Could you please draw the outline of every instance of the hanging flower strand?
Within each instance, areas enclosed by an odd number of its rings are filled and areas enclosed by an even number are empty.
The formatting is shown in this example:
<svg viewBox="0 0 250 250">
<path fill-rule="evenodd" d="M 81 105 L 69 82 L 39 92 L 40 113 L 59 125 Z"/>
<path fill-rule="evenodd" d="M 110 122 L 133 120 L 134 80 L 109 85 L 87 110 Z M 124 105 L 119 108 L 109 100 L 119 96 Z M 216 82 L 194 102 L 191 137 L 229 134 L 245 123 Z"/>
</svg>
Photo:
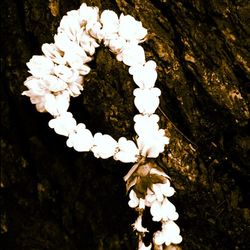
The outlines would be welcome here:
<svg viewBox="0 0 250 250">
<path fill-rule="evenodd" d="M 169 177 L 151 160 L 164 151 L 165 145 L 169 144 L 169 138 L 165 135 L 164 130 L 159 128 L 159 116 L 154 113 L 159 105 L 160 89 L 154 86 L 157 79 L 156 63 L 151 60 L 146 62 L 144 49 L 139 44 L 144 41 L 147 31 L 140 22 L 135 20 L 132 16 L 121 14 L 119 18 L 116 13 L 110 10 L 104 10 L 100 15 L 98 7 L 90 7 L 83 3 L 78 10 L 69 11 L 62 19 L 57 33 L 54 37 L 54 43 L 47 43 L 42 45 L 43 55 L 34 55 L 27 64 L 30 75 L 23 84 L 29 89 L 21 93 L 29 98 L 39 112 L 49 112 L 53 117 L 48 124 L 57 134 L 67 137 L 66 145 L 73 148 L 79 152 L 85 152 L 92 151 L 95 157 L 105 159 L 111 157 L 125 163 L 135 163 L 124 178 L 129 196 L 129 206 L 138 212 L 138 217 L 133 225 L 138 235 L 138 249 L 151 249 L 154 245 L 161 246 L 181 243 L 180 228 L 173 222 L 178 219 L 178 215 L 173 204 L 167 199 L 174 194 L 174 189 L 171 187 Z M 77 123 L 72 113 L 68 111 L 70 103 L 70 98 L 79 96 L 83 90 L 83 79 L 91 70 L 87 63 L 92 60 L 96 49 L 101 43 L 109 48 L 118 61 L 122 61 L 125 65 L 129 66 L 129 71 L 137 87 L 133 93 L 135 97 L 134 103 L 139 112 L 134 118 L 134 128 L 137 136 L 135 141 L 122 137 L 117 141 L 108 134 L 97 133 L 93 135 L 91 131 L 87 129 L 84 123 Z M 161 222 L 161 230 L 154 233 L 150 246 L 145 246 L 143 239 L 148 230 L 142 226 L 143 213 L 148 207 L 153 221 Z"/>
</svg>

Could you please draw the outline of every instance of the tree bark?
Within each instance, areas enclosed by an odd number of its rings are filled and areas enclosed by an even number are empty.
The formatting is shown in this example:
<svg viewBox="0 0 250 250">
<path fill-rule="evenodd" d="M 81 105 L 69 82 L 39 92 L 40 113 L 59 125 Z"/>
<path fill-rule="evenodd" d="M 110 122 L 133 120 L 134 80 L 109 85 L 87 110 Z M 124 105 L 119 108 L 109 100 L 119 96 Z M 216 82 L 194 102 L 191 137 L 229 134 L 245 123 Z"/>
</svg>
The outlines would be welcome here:
<svg viewBox="0 0 250 250">
<path fill-rule="evenodd" d="M 250 6 L 247 0 L 238 1 L 158 0 L 87 0 L 85 4 L 98 6 L 101 10 L 110 9 L 118 13 L 130 14 L 142 22 L 143 26 L 148 29 L 147 39 L 142 45 L 146 52 L 146 58 L 157 61 L 158 79 L 156 85 L 162 91 L 160 108 L 156 111 L 160 118 L 160 124 L 170 138 L 170 143 L 159 159 L 163 168 L 170 177 L 176 192 L 172 200 L 181 216 L 177 222 L 181 229 L 183 240 L 178 249 L 201 250 L 217 249 L 224 250 L 248 249 L 250 231 L 249 188 L 250 146 L 249 125 L 249 81 L 250 77 L 249 54 L 249 18 Z M 130 168 L 132 164 L 122 164 L 111 159 L 105 160 L 96 159 L 91 153 L 77 153 L 66 147 L 64 138 L 55 134 L 48 126 L 50 115 L 37 113 L 26 97 L 20 95 L 25 89 L 23 83 L 28 75 L 25 63 L 35 54 L 41 54 L 41 45 L 46 42 L 52 42 L 61 18 L 67 11 L 80 8 L 80 1 L 55 0 L 39 1 L 33 0 L 11 1 L 1 0 L 1 153 L 1 232 L 2 238 L 1 249 L 16 249 L 20 250 L 49 249 L 73 250 L 78 249 L 101 250 L 136 249 L 136 238 L 131 226 L 136 216 L 128 206 L 125 185 L 122 178 Z M 71 110 L 78 122 L 84 122 L 93 133 L 98 131 L 112 135 L 116 139 L 122 136 L 129 138 L 136 136 L 133 127 L 133 117 L 137 112 L 133 102 L 133 90 L 135 86 L 126 66 L 116 61 L 107 48 L 100 47 L 95 54 L 95 58 L 91 65 L 92 71 L 85 79 L 83 95 L 71 101 Z"/>
</svg>

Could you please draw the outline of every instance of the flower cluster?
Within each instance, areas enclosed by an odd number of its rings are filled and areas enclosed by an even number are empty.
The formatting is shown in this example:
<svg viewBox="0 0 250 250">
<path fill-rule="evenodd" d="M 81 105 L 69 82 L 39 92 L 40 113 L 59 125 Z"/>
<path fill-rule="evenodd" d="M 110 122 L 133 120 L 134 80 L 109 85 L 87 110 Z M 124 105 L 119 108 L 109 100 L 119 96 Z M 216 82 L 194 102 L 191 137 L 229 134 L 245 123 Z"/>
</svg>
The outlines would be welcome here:
<svg viewBox="0 0 250 250">
<path fill-rule="evenodd" d="M 138 217 L 133 225 L 134 229 L 141 235 L 141 242 L 139 242 L 139 249 L 151 249 L 152 244 L 147 247 L 144 244 L 142 239 L 144 235 L 148 232 L 147 228 L 142 226 L 143 214 L 144 211 L 147 207 L 149 209 L 152 217 L 152 221 L 161 222 L 162 226 L 162 230 L 154 233 L 153 244 L 159 246 L 174 244 L 178 244 L 182 241 L 182 237 L 180 235 L 180 229 L 174 221 L 178 219 L 179 216 L 174 205 L 170 202 L 168 198 L 172 196 L 175 192 L 174 188 L 170 184 L 169 178 L 164 172 L 154 165 L 149 163 L 140 165 L 128 178 L 128 182 L 129 181 L 133 184 L 128 187 L 132 187 L 130 190 L 129 195 L 130 201 L 129 199 L 128 205 L 138 211 L 139 213 Z M 147 182 L 147 179 L 152 179 L 156 181 Z"/>
<path fill-rule="evenodd" d="M 49 112 L 54 118 L 49 122 L 49 126 L 54 129 L 56 133 L 68 137 L 67 146 L 72 147 L 78 152 L 92 151 L 96 157 L 100 157 L 104 159 L 113 156 L 115 160 L 119 160 L 123 162 L 133 162 L 137 161 L 139 155 L 155 158 L 163 151 L 165 146 L 169 141 L 164 132 L 158 125 L 159 117 L 153 113 L 159 105 L 159 97 L 161 93 L 160 89 L 154 87 L 157 78 L 156 63 L 151 60 L 146 62 L 144 50 L 139 44 L 145 38 L 147 31 L 140 22 L 135 20 L 132 16 L 121 14 L 119 18 L 116 13 L 109 10 L 104 10 L 99 16 L 99 9 L 82 4 L 78 10 L 69 11 L 62 19 L 58 28 L 58 32 L 54 37 L 54 43 L 48 44 L 43 44 L 42 49 L 44 55 L 36 55 L 31 58 L 27 65 L 32 76 L 28 77 L 24 83 L 28 90 L 22 93 L 30 98 L 31 102 L 36 105 L 37 110 L 41 112 Z M 115 54 L 117 59 L 129 66 L 129 72 L 133 77 L 134 81 L 138 87 L 134 91 L 135 98 L 134 102 L 140 114 L 135 116 L 135 130 L 138 136 L 136 143 L 123 137 L 116 141 L 110 136 L 99 133 L 93 135 L 86 127 L 83 123 L 77 124 L 73 116 L 68 110 L 71 97 L 78 97 L 83 89 L 83 78 L 91 71 L 87 63 L 91 61 L 96 49 L 101 42 L 106 46 L 108 46 L 111 52 Z"/>
<path fill-rule="evenodd" d="M 160 168 L 145 164 L 141 164 L 141 159 L 156 158 L 164 151 L 164 147 L 169 143 L 169 139 L 165 134 L 164 130 L 159 128 L 159 116 L 154 113 L 159 106 L 161 91 L 155 85 L 157 78 L 157 65 L 153 60 L 146 61 L 144 49 L 139 44 L 144 41 L 148 31 L 133 16 L 121 14 L 119 18 L 116 13 L 110 10 L 105 10 L 100 14 L 98 7 L 90 7 L 83 3 L 78 10 L 69 11 L 62 19 L 53 43 L 42 45 L 43 55 L 34 55 L 27 64 L 31 74 L 23 84 L 29 89 L 22 93 L 29 97 L 31 102 L 39 112 L 49 112 L 54 117 L 49 122 L 49 126 L 58 134 L 67 137 L 66 145 L 73 148 L 79 152 L 85 152 L 92 151 L 95 157 L 105 159 L 111 157 L 125 163 L 133 162 L 135 164 L 124 178 L 126 183 L 130 198 L 129 206 L 138 210 L 143 211 L 146 207 L 150 209 L 152 221 L 162 221 L 162 230 L 154 233 L 153 244 L 160 245 L 180 242 L 179 228 L 174 222 L 178 217 L 174 206 L 168 199 L 174 192 L 167 177 Z M 134 118 L 134 128 L 137 135 L 135 142 L 122 137 L 117 141 L 109 135 L 100 133 L 93 134 L 86 127 L 84 123 L 77 123 L 69 109 L 70 98 L 79 96 L 83 90 L 84 77 L 90 72 L 90 67 L 86 64 L 92 60 L 96 49 L 101 43 L 108 47 L 115 56 L 117 60 L 122 62 L 129 67 L 129 72 L 137 86 L 133 93 L 135 97 L 134 103 L 139 112 Z M 143 235 L 148 230 L 142 226 L 143 213 L 140 213 L 134 225 L 135 229 Z M 141 239 L 139 241 L 139 249 L 151 249 L 151 245 L 146 247 Z M 149 183 L 145 180 L 151 180 L 151 176 L 154 181 Z"/>
</svg>

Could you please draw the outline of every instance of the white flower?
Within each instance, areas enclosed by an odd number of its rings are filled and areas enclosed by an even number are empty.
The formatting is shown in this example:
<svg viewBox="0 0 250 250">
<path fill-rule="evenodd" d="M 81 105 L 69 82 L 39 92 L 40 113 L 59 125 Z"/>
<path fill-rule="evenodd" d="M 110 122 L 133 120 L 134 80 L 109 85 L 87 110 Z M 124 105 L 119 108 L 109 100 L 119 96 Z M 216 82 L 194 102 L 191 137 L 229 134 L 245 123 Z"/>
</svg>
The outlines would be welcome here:
<svg viewBox="0 0 250 250">
<path fill-rule="evenodd" d="M 153 192 L 154 191 L 156 198 L 159 202 L 162 202 L 164 198 L 164 197 L 161 191 L 159 186 L 157 185 L 159 184 L 153 184 L 152 187 Z"/>
<path fill-rule="evenodd" d="M 100 42 L 101 42 L 101 41 L 103 38 L 104 37 L 102 31 L 101 32 L 102 25 L 98 22 L 94 24 L 93 25 L 89 31 L 89 34 Z"/>
<path fill-rule="evenodd" d="M 63 81 L 63 80 L 59 78 L 54 75 L 45 75 L 43 78 L 43 79 L 46 84 L 49 91 L 54 92 L 59 92 L 64 90 L 68 87 L 67 83 Z"/>
<path fill-rule="evenodd" d="M 141 88 L 143 89 L 146 88 L 153 88 L 157 79 L 156 63 L 154 61 L 150 60 L 143 65 L 139 65 L 131 66 L 129 69 L 129 73 L 134 76 L 133 77 L 134 82 Z"/>
<path fill-rule="evenodd" d="M 55 75 L 64 81 L 64 82 L 71 83 L 77 80 L 79 76 L 79 74 L 77 70 L 71 68 L 64 65 L 56 65 L 54 69 L 54 71 Z"/>
<path fill-rule="evenodd" d="M 134 208 L 138 206 L 139 204 L 139 199 L 136 194 L 134 190 L 132 188 L 129 194 L 129 197 L 130 199 L 128 203 L 128 205 L 132 208 Z"/>
<path fill-rule="evenodd" d="M 44 80 L 43 79 L 32 76 L 29 76 L 24 83 L 25 86 L 29 89 L 28 91 L 24 91 L 22 94 L 30 97 L 35 96 L 43 96 L 47 93 L 49 92 L 46 84 Z M 33 101 L 32 103 L 34 104 Z"/>
<path fill-rule="evenodd" d="M 159 221 L 164 220 L 162 221 L 173 220 L 177 220 L 179 216 L 174 205 L 166 198 L 158 196 L 157 198 L 157 195 L 155 200 L 152 199 L 151 205 L 149 202 L 149 206 L 151 206 L 150 211 L 151 214 L 153 218 L 151 219 L 154 221 Z M 149 197 L 147 197 L 147 203 Z"/>
<path fill-rule="evenodd" d="M 136 220 L 134 224 L 133 225 L 134 230 L 135 230 L 139 232 L 144 233 L 148 232 L 147 228 L 143 227 L 142 224 L 142 215 L 139 215 Z"/>
<path fill-rule="evenodd" d="M 76 126 L 76 122 L 72 115 L 72 113 L 68 112 L 66 112 L 61 115 L 55 118 L 50 120 L 49 123 L 49 127 L 53 129 L 54 129 L 57 134 L 67 136 L 74 130 Z"/>
<path fill-rule="evenodd" d="M 65 60 L 69 59 L 65 57 L 66 56 L 65 54 L 67 54 L 70 59 L 70 56 L 77 55 L 80 59 L 81 57 L 81 64 L 88 62 L 90 60 L 86 53 L 81 47 L 78 43 L 72 42 L 69 38 L 66 33 L 59 33 L 54 36 L 54 38 L 56 47 L 60 50 L 64 52 L 64 58 Z"/>
<path fill-rule="evenodd" d="M 169 197 L 173 196 L 175 192 L 174 188 L 170 186 L 170 181 L 168 180 L 167 179 L 166 183 L 163 183 L 155 184 L 159 186 L 160 190 L 165 197 Z"/>
<path fill-rule="evenodd" d="M 42 77 L 46 75 L 51 74 L 53 73 L 54 65 L 54 64 L 51 59 L 41 55 L 42 56 L 34 55 L 27 64 L 26 64 L 29 69 L 29 72 L 34 76 L 40 78 L 38 77 Z"/>
<path fill-rule="evenodd" d="M 44 104 L 44 96 L 39 95 L 35 95 L 32 91 L 33 90 L 27 90 L 29 91 L 25 91 L 21 94 L 23 95 L 27 95 L 26 96 L 30 97 L 30 100 L 32 104 L 35 104 L 37 111 L 42 112 L 46 112 L 46 110 Z"/>
<path fill-rule="evenodd" d="M 124 38 L 118 36 L 118 37 L 113 38 L 109 40 L 108 45 L 111 51 L 112 52 L 116 54 L 120 53 L 125 46 L 126 46 L 126 42 Z"/>
<path fill-rule="evenodd" d="M 67 91 L 62 92 L 62 93 L 55 96 L 55 95 L 49 93 L 44 96 L 44 106 L 48 113 L 49 112 L 51 115 L 56 116 L 57 116 L 66 112 L 69 106 L 69 95 Z"/>
<path fill-rule="evenodd" d="M 83 78 L 84 77 L 80 76 L 76 79 L 76 81 L 69 83 L 68 84 L 68 90 L 71 96 L 76 97 L 81 94 L 81 92 L 83 89 Z"/>
<path fill-rule="evenodd" d="M 42 48 L 41 48 L 46 57 L 51 59 L 54 63 L 61 64 L 65 64 L 66 62 L 62 55 L 62 52 L 58 49 L 54 43 L 49 44 L 47 43 L 46 43 L 42 45 Z"/>
<path fill-rule="evenodd" d="M 92 149 L 91 149 L 95 156 L 95 157 L 99 158 L 100 157 L 104 159 L 106 159 L 114 155 L 115 155 L 117 147 L 117 143 L 111 136 L 106 134 L 102 135 L 101 133 L 96 133 L 94 136 L 94 145 Z"/>
<path fill-rule="evenodd" d="M 149 158 L 157 158 L 161 152 L 162 153 L 164 151 L 165 145 L 169 143 L 169 138 L 165 136 L 165 134 L 164 130 L 161 129 L 154 133 L 150 133 L 140 136 L 137 139 L 137 144 L 140 150 L 141 155 L 145 156 Z"/>
<path fill-rule="evenodd" d="M 129 15 L 127 15 L 121 14 L 120 18 L 119 31 L 119 35 L 126 39 L 126 40 L 131 41 L 135 40 L 139 42 L 146 36 L 147 32 L 148 31 L 144 28 L 143 27 L 141 22 L 140 21 L 136 21 L 135 18 Z"/>
<path fill-rule="evenodd" d="M 102 30 L 103 36 L 107 39 L 108 39 L 114 34 L 118 32 L 119 26 L 119 20 L 117 15 L 114 11 L 108 10 L 104 10 L 101 15 L 100 20 L 103 26 Z"/>
<path fill-rule="evenodd" d="M 58 116 L 59 115 L 58 110 L 56 106 L 56 99 L 55 95 L 54 95 L 50 93 L 49 93 L 44 96 L 44 106 L 47 112 L 48 112 L 52 115 L 54 116 Z"/>
<path fill-rule="evenodd" d="M 128 65 L 129 66 L 137 65 L 141 65 L 145 64 L 145 53 L 143 48 L 137 44 L 133 43 L 127 43 L 123 48 L 121 52 L 117 56 L 117 60 L 121 61 L 122 60 L 124 64 Z"/>
<path fill-rule="evenodd" d="M 92 28 L 94 24 L 98 22 L 99 16 L 99 11 L 98 7 L 90 7 L 83 3 L 80 7 L 79 11 L 79 15 L 81 24 L 87 25 L 86 26 L 86 30 L 88 31 Z"/>
<path fill-rule="evenodd" d="M 143 114 L 153 114 L 158 107 L 160 102 L 159 97 L 161 93 L 160 89 L 157 88 L 145 89 L 136 88 L 133 93 L 135 97 L 134 102 L 135 105 L 139 112 Z"/>
<path fill-rule="evenodd" d="M 165 198 L 162 203 L 161 207 L 162 211 L 162 219 L 165 221 L 169 220 L 173 220 L 173 221 L 178 219 L 179 216 L 174 205 L 166 198 Z"/>
<path fill-rule="evenodd" d="M 148 134 L 150 134 L 149 135 L 158 131 L 159 127 L 158 123 L 159 119 L 159 116 L 155 114 L 149 115 L 151 116 L 140 114 L 134 116 L 134 121 L 135 123 L 134 128 L 136 133 L 140 136 L 144 136 Z"/>
<path fill-rule="evenodd" d="M 164 172 L 159 174 L 162 176 L 166 177 L 165 183 L 154 183 L 150 189 L 148 187 L 147 192 L 147 193 L 145 197 L 146 206 L 151 207 L 152 203 L 156 200 L 160 202 L 163 202 L 164 198 L 169 197 L 173 195 L 175 191 L 173 187 L 170 186 L 170 181 L 167 179 L 168 177 Z M 154 174 L 159 175 L 158 170 L 154 168 L 150 171 L 150 174 Z M 158 171 L 155 171 L 156 170 Z"/>
<path fill-rule="evenodd" d="M 161 231 L 157 231 L 154 235 L 154 243 L 157 245 L 163 245 L 166 239 L 165 240 L 165 236 L 163 232 Z"/>
<path fill-rule="evenodd" d="M 90 150 L 93 145 L 94 141 L 92 134 L 86 127 L 83 123 L 79 123 L 76 127 L 74 131 L 75 132 L 70 133 L 67 142 L 66 142 L 68 147 L 73 147 L 76 151 L 81 152 L 86 152 Z"/>
<path fill-rule="evenodd" d="M 83 59 L 80 55 L 76 54 L 72 54 L 68 52 L 66 52 L 64 56 L 64 57 L 67 62 L 73 69 L 78 70 L 78 72 L 82 75 L 87 75 L 90 71 L 91 70 L 89 66 L 85 65 Z M 90 57 L 86 57 L 86 59 L 88 58 Z"/>
<path fill-rule="evenodd" d="M 80 45 L 83 50 L 91 56 L 94 55 L 95 51 L 95 48 L 99 47 L 99 45 L 94 38 L 90 36 L 87 32 L 82 32 L 79 42 Z"/>
<path fill-rule="evenodd" d="M 119 160 L 125 163 L 134 162 L 136 161 L 139 154 L 139 150 L 134 142 L 130 140 L 128 140 L 124 137 L 121 137 L 118 141 L 118 145 L 119 151 L 115 154 L 114 158 L 117 160 Z"/>
<path fill-rule="evenodd" d="M 78 35 L 81 31 L 80 21 L 77 10 L 73 10 L 66 13 L 68 14 L 64 16 L 63 17 L 60 22 L 60 26 L 58 28 L 58 33 L 65 33 L 72 42 L 77 41 Z"/>
<path fill-rule="evenodd" d="M 145 197 L 145 202 L 146 206 L 151 207 L 152 204 L 157 198 L 155 194 L 152 190 L 148 188 L 147 191 L 147 193 Z"/>
<path fill-rule="evenodd" d="M 177 224 L 174 222 L 170 220 L 163 223 L 162 227 L 162 231 L 157 231 L 154 235 L 154 243 L 157 245 L 161 245 L 165 244 L 167 246 L 171 244 L 171 243 L 175 244 L 179 244 L 182 240 L 182 238 L 180 235 L 180 230 Z"/>
<path fill-rule="evenodd" d="M 162 218 L 162 209 L 161 202 L 160 202 L 157 200 L 155 200 L 152 204 L 150 210 L 150 212 L 152 216 L 152 220 L 155 221 L 160 221 Z"/>
</svg>

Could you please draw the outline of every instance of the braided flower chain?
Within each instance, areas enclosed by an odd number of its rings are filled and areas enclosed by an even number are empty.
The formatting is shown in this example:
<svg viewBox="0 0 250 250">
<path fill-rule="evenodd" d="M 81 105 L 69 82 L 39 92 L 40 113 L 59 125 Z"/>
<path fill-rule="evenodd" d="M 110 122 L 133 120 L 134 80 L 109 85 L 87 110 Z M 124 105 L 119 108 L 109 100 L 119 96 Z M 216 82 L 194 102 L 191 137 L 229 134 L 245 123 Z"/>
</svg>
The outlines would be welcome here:
<svg viewBox="0 0 250 250">
<path fill-rule="evenodd" d="M 72 147 L 79 152 L 85 152 L 92 151 L 95 157 L 105 159 L 111 157 L 125 163 L 135 163 L 129 172 L 124 178 L 126 182 L 130 197 L 129 206 L 135 209 L 139 214 L 137 220 L 133 225 L 138 234 L 138 249 L 151 249 L 152 244 L 146 247 L 142 241 L 147 229 L 142 226 L 143 212 L 148 206 L 153 221 L 161 221 L 162 229 L 154 233 L 153 243 L 160 246 L 181 243 L 180 229 L 174 222 L 178 217 L 174 205 L 167 199 L 174 194 L 174 190 L 170 185 L 169 177 L 157 165 L 152 162 L 152 158 L 157 158 L 164 150 L 165 145 L 169 144 L 169 139 L 165 134 L 164 130 L 158 127 L 159 116 L 154 113 L 159 105 L 159 99 L 161 92 L 159 88 L 154 87 L 157 79 L 156 63 L 152 60 L 146 61 L 144 50 L 139 44 L 144 40 L 147 33 L 141 22 L 137 21 L 131 16 L 121 14 L 119 18 L 115 12 L 106 9 L 99 15 L 98 7 L 90 7 L 83 3 L 78 10 L 69 11 L 62 19 L 57 33 L 54 37 L 54 43 L 41 45 L 44 55 L 34 55 L 27 64 L 31 74 L 23 84 L 29 89 L 22 93 L 29 97 L 31 102 L 39 112 L 49 112 L 54 117 L 49 122 L 49 126 L 58 134 L 67 137 L 66 145 Z M 79 96 L 83 90 L 83 84 L 84 76 L 90 72 L 90 67 L 86 64 L 92 60 L 96 49 L 101 43 L 108 47 L 118 60 L 129 66 L 129 72 L 137 86 L 133 93 L 135 97 L 134 103 L 139 112 L 134 118 L 134 127 L 137 137 L 135 142 L 122 137 L 117 141 L 109 135 L 100 133 L 93 134 L 86 127 L 84 123 L 77 123 L 69 109 L 70 98 Z M 149 176 L 153 179 L 141 188 L 143 183 Z"/>
</svg>

